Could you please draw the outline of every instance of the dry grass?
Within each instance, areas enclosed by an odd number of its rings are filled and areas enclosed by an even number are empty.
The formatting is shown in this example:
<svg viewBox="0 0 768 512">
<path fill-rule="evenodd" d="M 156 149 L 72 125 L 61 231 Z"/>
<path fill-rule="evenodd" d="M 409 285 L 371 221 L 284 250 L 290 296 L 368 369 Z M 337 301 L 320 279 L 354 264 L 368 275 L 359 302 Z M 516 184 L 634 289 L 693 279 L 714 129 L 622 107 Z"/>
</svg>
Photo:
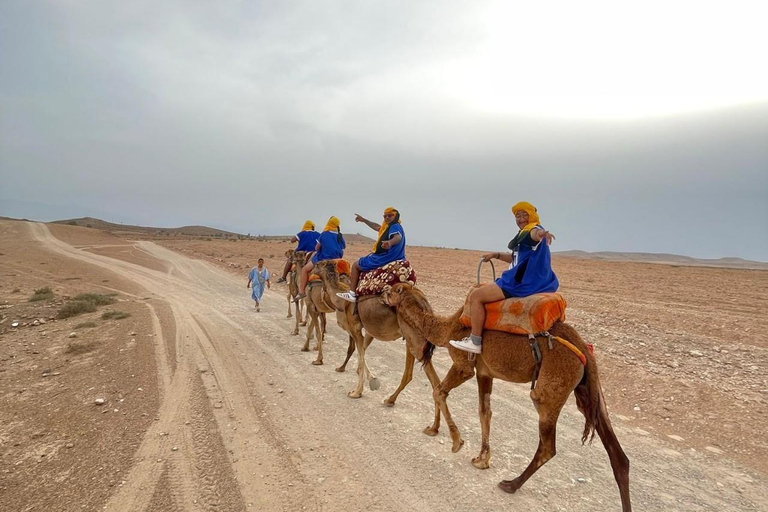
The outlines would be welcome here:
<svg viewBox="0 0 768 512">
<path fill-rule="evenodd" d="M 105 320 L 108 319 L 113 319 L 117 320 L 126 318 L 130 316 L 130 313 L 119 311 L 109 310 L 111 311 L 105 311 L 100 317 Z"/>
<path fill-rule="evenodd" d="M 29 298 L 29 302 L 34 302 L 38 301 L 49 300 L 53 298 L 54 296 L 52 289 L 49 287 L 43 287 L 45 288 L 36 289 L 33 295 Z"/>
</svg>

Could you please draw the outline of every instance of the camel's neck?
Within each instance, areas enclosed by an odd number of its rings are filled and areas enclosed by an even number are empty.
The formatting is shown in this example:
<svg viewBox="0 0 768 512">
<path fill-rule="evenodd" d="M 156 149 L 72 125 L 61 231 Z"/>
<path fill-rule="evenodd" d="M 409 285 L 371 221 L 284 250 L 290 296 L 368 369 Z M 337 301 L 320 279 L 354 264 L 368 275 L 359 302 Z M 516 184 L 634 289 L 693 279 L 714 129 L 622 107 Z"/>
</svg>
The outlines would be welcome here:
<svg viewBox="0 0 768 512">
<path fill-rule="evenodd" d="M 444 317 L 436 315 L 432 312 L 425 309 L 416 303 L 416 301 L 409 301 L 411 304 L 401 304 L 398 308 L 398 313 L 403 319 L 407 323 L 416 329 L 429 341 L 435 345 L 442 347 L 447 346 L 450 339 L 460 339 L 462 331 L 467 329 L 459 323 L 459 319 L 463 311 L 463 307 L 449 317 Z"/>
</svg>

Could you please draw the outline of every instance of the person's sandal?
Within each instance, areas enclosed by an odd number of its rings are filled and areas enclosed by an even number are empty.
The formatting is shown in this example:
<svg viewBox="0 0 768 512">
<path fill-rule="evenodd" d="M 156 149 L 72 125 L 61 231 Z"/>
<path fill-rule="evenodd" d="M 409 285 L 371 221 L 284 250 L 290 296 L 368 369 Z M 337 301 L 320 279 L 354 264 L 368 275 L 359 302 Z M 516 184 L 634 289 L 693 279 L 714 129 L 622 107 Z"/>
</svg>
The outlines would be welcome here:
<svg viewBox="0 0 768 512">
<path fill-rule="evenodd" d="M 300 293 L 294 298 L 293 302 L 296 303 L 305 298 L 306 298 L 307 294 L 305 293 Z"/>
</svg>

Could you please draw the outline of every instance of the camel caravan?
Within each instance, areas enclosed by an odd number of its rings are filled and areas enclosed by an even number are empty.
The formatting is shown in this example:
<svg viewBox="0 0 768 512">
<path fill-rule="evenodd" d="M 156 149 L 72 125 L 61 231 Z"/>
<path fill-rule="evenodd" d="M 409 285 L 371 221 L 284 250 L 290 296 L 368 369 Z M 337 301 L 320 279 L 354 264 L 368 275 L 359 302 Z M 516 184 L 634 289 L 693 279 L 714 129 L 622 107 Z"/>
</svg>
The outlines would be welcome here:
<svg viewBox="0 0 768 512">
<path fill-rule="evenodd" d="M 345 361 L 335 370 L 342 373 L 353 354 L 357 353 L 357 383 L 347 396 L 360 399 L 366 382 L 373 391 L 380 385 L 366 363 L 366 350 L 374 339 L 384 341 L 405 340 L 405 365 L 399 387 L 383 403 L 393 407 L 398 396 L 412 379 L 415 362 L 419 360 L 433 389 L 434 421 L 423 433 L 436 437 L 443 417 L 448 426 L 454 454 L 465 444 L 450 412 L 447 401 L 449 392 L 474 376 L 478 384 L 481 449 L 471 463 L 480 470 L 490 467 L 490 400 L 494 378 L 516 383 L 530 383 L 530 396 L 539 417 L 539 444 L 532 460 L 518 477 L 498 483 L 500 489 L 513 494 L 556 453 L 556 427 L 561 410 L 572 392 L 579 411 L 586 417 L 581 443 L 592 442 L 596 432 L 606 449 L 617 484 L 623 512 L 631 511 L 629 484 L 629 462 L 612 428 L 600 382 L 598 368 L 592 345 L 584 341 L 573 327 L 565 323 L 566 300 L 557 290 L 560 283 L 552 270 L 549 246 L 555 237 L 541 226 L 537 211 L 530 203 L 522 202 L 511 207 L 519 232 L 508 244 L 509 252 L 484 254 L 480 264 L 496 259 L 510 264 L 497 280 L 484 284 L 479 283 L 471 289 L 464 304 L 449 317 L 436 315 L 424 293 L 416 285 L 416 274 L 405 256 L 406 240 L 398 209 L 385 208 L 381 225 L 356 214 L 355 219 L 378 232 L 371 253 L 351 263 L 343 258 L 345 243 L 338 218 L 332 216 L 319 234 L 310 220 L 292 240 L 298 247 L 286 252 L 287 260 L 279 282 L 288 284 L 288 318 L 295 316 L 294 336 L 299 334 L 299 326 L 309 325 L 302 350 L 307 352 L 313 335 L 316 341 L 314 365 L 323 365 L 323 346 L 327 314 L 336 314 L 336 323 L 350 336 Z M 436 346 L 447 349 L 453 364 L 441 380 L 431 362 Z"/>
</svg>

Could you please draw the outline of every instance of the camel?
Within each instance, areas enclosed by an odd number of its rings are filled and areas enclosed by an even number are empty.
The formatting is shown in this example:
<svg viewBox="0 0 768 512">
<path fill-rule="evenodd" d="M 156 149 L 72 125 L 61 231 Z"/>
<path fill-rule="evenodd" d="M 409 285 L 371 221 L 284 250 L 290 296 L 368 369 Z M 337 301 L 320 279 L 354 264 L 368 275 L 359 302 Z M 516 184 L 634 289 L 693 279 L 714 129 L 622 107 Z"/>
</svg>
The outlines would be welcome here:
<svg viewBox="0 0 768 512">
<path fill-rule="evenodd" d="M 393 309 L 383 302 L 380 296 L 360 296 L 356 304 L 348 302 L 335 296 L 337 292 L 349 290 L 349 280 L 339 276 L 334 261 L 323 261 L 315 266 L 314 271 L 322 280 L 326 296 L 337 310 L 337 320 L 342 328 L 347 331 L 355 342 L 355 348 L 358 354 L 358 382 L 356 388 L 347 394 L 352 398 L 361 398 L 368 369 L 365 359 L 365 351 L 373 340 L 392 341 L 403 337 L 406 341 L 406 358 L 404 371 L 399 385 L 395 392 L 383 402 L 388 406 L 394 406 L 397 398 L 402 391 L 413 379 L 413 368 L 416 360 L 422 360 L 421 349 L 422 345 L 421 338 L 412 336 L 411 329 L 401 330 L 398 318 Z M 440 380 L 430 360 L 426 360 L 423 366 L 424 371 L 433 388 L 439 385 Z M 433 424 L 422 431 L 427 435 L 434 436 L 438 434 L 440 419 L 440 410 L 435 401 L 435 414 Z M 347 361 L 352 355 L 348 349 Z M 459 450 L 459 446 L 454 446 L 454 452 Z M 365 335 L 361 332 L 365 328 Z"/>
<path fill-rule="evenodd" d="M 436 346 L 448 348 L 453 364 L 443 380 L 434 390 L 434 396 L 448 424 L 455 445 L 461 445 L 460 436 L 447 407 L 448 393 L 469 379 L 476 373 L 479 397 L 479 413 L 482 430 L 482 442 L 479 455 L 471 461 L 477 469 L 489 468 L 490 452 L 489 439 L 491 414 L 490 399 L 494 378 L 516 383 L 527 383 L 535 379 L 536 363 L 527 337 L 499 331 L 486 330 L 483 335 L 482 354 L 471 360 L 468 353 L 450 346 L 448 342 L 468 335 L 470 330 L 458 322 L 464 306 L 449 318 L 434 315 L 423 292 L 407 284 L 396 284 L 383 298 L 395 308 L 401 325 L 409 325 L 421 334 L 426 343 L 424 361 L 429 360 Z M 620 493 L 623 512 L 631 512 L 629 485 L 629 462 L 612 428 L 600 383 L 596 359 L 574 328 L 558 320 L 549 331 L 551 335 L 565 339 L 578 348 L 587 358 L 586 368 L 568 347 L 555 341 L 549 349 L 546 337 L 536 337 L 542 357 L 538 375 L 530 395 L 539 416 L 539 444 L 533 459 L 527 467 L 517 478 L 500 482 L 497 486 L 509 493 L 514 493 L 544 464 L 556 455 L 556 427 L 559 415 L 572 391 L 575 395 L 577 407 L 586 419 L 581 442 L 592 441 L 596 430 L 607 452 Z"/>
<path fill-rule="evenodd" d="M 288 293 L 287 297 L 288 303 L 288 313 L 286 318 L 292 318 L 293 297 L 298 294 L 298 280 L 299 270 L 305 263 L 308 253 L 304 251 L 297 251 L 290 249 L 285 252 L 286 257 L 291 260 L 292 266 L 288 280 Z M 295 303 L 296 315 L 296 322 L 295 327 L 291 334 L 294 335 L 299 335 L 299 326 L 307 326 L 308 314 L 306 310 L 306 300 Z M 301 313 L 304 309 L 304 314 Z"/>
<path fill-rule="evenodd" d="M 318 353 L 316 359 L 311 363 L 314 365 L 323 365 L 323 353 L 322 348 L 326 325 L 326 313 L 337 313 L 337 322 L 342 328 L 346 318 L 339 317 L 340 313 L 336 309 L 334 302 L 325 288 L 322 281 L 313 280 L 308 283 L 306 300 L 307 314 L 310 320 L 305 343 L 301 350 L 306 352 L 309 351 L 309 343 L 314 329 L 317 341 L 315 349 Z M 338 372 L 344 372 L 348 361 L 355 350 L 355 344 L 354 339 L 350 334 L 346 359 L 342 365 L 335 370 Z"/>
</svg>

